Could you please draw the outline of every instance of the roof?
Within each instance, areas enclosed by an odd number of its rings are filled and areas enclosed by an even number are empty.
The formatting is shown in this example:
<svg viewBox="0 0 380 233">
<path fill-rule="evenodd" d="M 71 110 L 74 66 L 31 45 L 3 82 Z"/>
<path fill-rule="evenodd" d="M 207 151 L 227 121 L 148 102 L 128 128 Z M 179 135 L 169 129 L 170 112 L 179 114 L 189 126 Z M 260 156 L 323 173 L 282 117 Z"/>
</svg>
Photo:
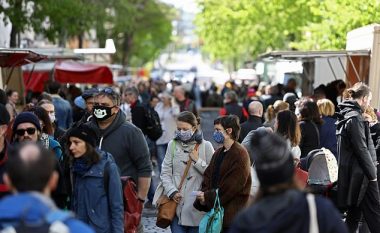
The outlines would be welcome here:
<svg viewBox="0 0 380 233">
<path fill-rule="evenodd" d="M 47 56 L 27 50 L 17 49 L 0 49 L 0 67 L 12 67 L 25 65 L 25 64 L 38 62 L 42 60 L 47 58 Z"/>
<path fill-rule="evenodd" d="M 289 61 L 312 61 L 318 58 L 332 58 L 337 57 L 335 58 L 351 56 L 349 57 L 356 56 L 370 56 L 370 50 L 358 50 L 350 51 L 346 50 L 343 50 L 339 51 L 275 51 L 260 55 L 257 60 L 268 61 L 278 60 Z"/>
</svg>

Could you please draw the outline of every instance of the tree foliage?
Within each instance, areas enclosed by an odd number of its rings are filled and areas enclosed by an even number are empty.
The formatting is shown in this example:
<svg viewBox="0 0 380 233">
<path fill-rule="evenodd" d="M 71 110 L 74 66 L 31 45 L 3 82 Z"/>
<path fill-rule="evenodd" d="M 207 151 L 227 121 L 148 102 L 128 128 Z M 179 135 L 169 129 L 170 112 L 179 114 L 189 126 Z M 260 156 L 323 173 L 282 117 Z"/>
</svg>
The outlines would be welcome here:
<svg viewBox="0 0 380 233">
<path fill-rule="evenodd" d="M 210 54 L 213 59 L 220 59 L 236 66 L 239 62 L 256 57 L 257 55 L 271 50 L 288 49 L 344 49 L 347 32 L 357 27 L 379 21 L 379 1 L 373 0 L 366 1 L 352 0 L 234 0 L 199 0 L 201 10 L 196 19 L 198 33 L 203 43 L 203 49 Z"/>
<path fill-rule="evenodd" d="M 0 11 L 6 15 L 5 22 L 12 21 L 11 47 L 17 47 L 19 44 L 16 39 L 18 35 L 28 29 L 32 29 L 36 32 L 41 34 L 51 41 L 56 42 L 61 46 L 64 46 L 68 39 L 77 38 L 81 44 L 84 35 L 91 30 L 96 30 L 96 36 L 100 44 L 104 44 L 106 38 L 114 38 L 118 54 L 115 56 L 115 60 L 123 64 L 142 65 L 155 58 L 162 49 L 170 42 L 172 29 L 171 22 L 173 11 L 168 5 L 162 3 L 157 0 L 43 0 L 7 0 L 6 3 L 0 0 Z"/>
</svg>

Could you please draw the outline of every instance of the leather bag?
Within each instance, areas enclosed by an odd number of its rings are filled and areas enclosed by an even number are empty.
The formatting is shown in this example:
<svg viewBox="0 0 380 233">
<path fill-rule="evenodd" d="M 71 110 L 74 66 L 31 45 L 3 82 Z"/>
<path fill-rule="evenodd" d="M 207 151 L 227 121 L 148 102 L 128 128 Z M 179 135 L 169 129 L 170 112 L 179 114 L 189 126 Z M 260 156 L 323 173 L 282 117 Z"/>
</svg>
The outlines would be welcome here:
<svg viewBox="0 0 380 233">
<path fill-rule="evenodd" d="M 164 229 L 168 227 L 170 225 L 176 214 L 177 203 L 173 200 L 168 197 L 164 194 L 159 197 L 159 198 L 157 202 L 157 208 L 158 210 L 156 222 L 156 226 L 157 226 Z M 192 160 L 190 156 L 189 157 L 185 170 L 180 182 L 180 184 L 178 188 L 178 192 L 180 192 L 182 188 L 185 179 L 189 171 L 191 164 Z M 200 144 L 196 144 L 194 150 L 197 151 Z M 174 155 L 174 151 L 173 149 L 173 153 Z"/>
</svg>

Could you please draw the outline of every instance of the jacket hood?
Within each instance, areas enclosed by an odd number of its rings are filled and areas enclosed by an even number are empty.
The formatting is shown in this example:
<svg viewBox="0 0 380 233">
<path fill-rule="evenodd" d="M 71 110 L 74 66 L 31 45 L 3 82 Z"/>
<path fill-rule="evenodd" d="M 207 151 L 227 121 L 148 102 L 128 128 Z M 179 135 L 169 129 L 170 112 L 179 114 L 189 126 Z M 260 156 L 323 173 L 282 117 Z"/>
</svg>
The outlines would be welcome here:
<svg viewBox="0 0 380 233">
<path fill-rule="evenodd" d="M 43 218 L 52 210 L 57 208 L 51 199 L 39 193 L 35 192 L 30 192 L 26 193 L 22 193 L 14 195 L 9 196 L 3 199 L 0 203 L 0 219 L 9 220 L 21 219 L 22 218 L 25 220 L 32 221 L 32 222 L 41 220 Z"/>
<path fill-rule="evenodd" d="M 101 177 L 103 176 L 105 164 L 109 161 L 112 162 L 113 160 L 113 158 L 111 154 L 101 150 L 97 149 L 96 151 L 100 154 L 101 158 L 99 162 L 91 166 L 91 168 L 86 172 L 85 176 L 94 176 Z"/>
<path fill-rule="evenodd" d="M 337 122 L 336 123 L 338 129 L 341 125 L 345 124 L 346 121 L 353 117 L 361 116 L 361 115 L 363 112 L 359 104 L 355 101 L 351 100 L 347 100 L 339 104 L 338 107 L 340 111 L 337 113 L 336 114 L 337 118 Z"/>
<path fill-rule="evenodd" d="M 105 129 L 100 129 L 97 122 L 95 117 L 92 117 L 89 122 L 89 125 L 94 129 L 98 136 L 99 137 L 105 137 L 112 132 L 118 128 L 124 123 L 127 121 L 124 113 L 123 113 L 120 109 L 118 113 L 117 113 L 115 118 L 111 124 Z"/>
</svg>

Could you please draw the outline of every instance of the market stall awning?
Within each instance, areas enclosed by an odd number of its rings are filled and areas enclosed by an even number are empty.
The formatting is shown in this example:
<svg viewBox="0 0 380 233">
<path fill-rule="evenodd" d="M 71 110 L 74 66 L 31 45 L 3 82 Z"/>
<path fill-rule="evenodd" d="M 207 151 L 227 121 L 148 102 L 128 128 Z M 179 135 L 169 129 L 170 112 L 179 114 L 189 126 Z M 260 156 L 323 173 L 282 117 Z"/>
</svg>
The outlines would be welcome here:
<svg viewBox="0 0 380 233">
<path fill-rule="evenodd" d="M 0 67 L 12 67 L 25 65 L 25 64 L 38 62 L 42 60 L 47 58 L 47 56 L 33 52 L 28 50 L 8 49 L 0 49 Z"/>
<path fill-rule="evenodd" d="M 44 90 L 44 86 L 45 84 L 49 79 L 50 72 L 48 71 L 35 71 L 31 72 L 27 71 L 24 71 L 23 74 L 24 85 L 26 90 L 28 91 L 39 92 L 43 92 Z"/>
<path fill-rule="evenodd" d="M 55 65 L 54 76 L 55 80 L 61 83 L 74 83 L 97 84 L 113 84 L 113 76 L 111 70 L 107 66 L 101 65 L 84 63 L 80 62 L 68 61 L 57 61 Z"/>
<path fill-rule="evenodd" d="M 350 51 L 348 50 L 342 50 L 340 51 L 275 51 L 263 54 L 259 56 L 257 60 L 268 61 L 278 60 L 297 61 L 309 61 L 314 60 L 318 58 L 348 57 L 357 56 L 370 56 L 370 51 L 368 50 L 354 50 Z"/>
</svg>

